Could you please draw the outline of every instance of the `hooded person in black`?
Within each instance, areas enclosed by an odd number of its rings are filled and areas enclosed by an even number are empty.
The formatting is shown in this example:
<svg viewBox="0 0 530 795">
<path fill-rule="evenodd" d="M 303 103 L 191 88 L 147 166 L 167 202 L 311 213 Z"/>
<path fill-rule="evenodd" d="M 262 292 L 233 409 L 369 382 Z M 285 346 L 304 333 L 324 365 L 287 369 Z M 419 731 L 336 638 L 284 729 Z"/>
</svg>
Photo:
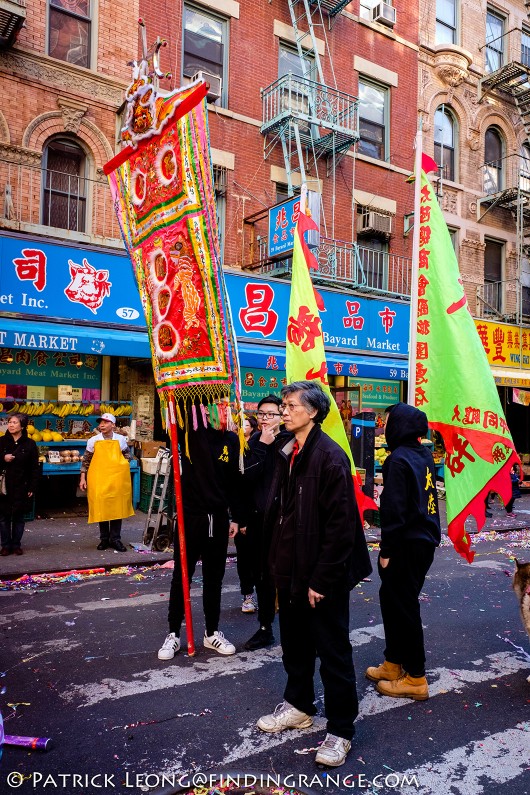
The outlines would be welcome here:
<svg viewBox="0 0 530 795">
<path fill-rule="evenodd" d="M 209 424 L 205 428 L 199 419 L 198 428 L 188 428 L 188 442 L 189 456 L 182 454 L 181 459 L 182 472 L 181 476 L 188 573 L 190 585 L 198 559 L 202 559 L 203 593 L 203 606 L 205 621 L 204 646 L 223 655 L 235 654 L 235 648 L 218 629 L 220 614 L 222 585 L 225 569 L 229 537 L 234 537 L 237 532 L 241 513 L 240 500 L 239 443 L 237 435 L 231 431 L 217 430 Z M 169 661 L 180 648 L 180 630 L 184 615 L 184 603 L 178 543 L 175 545 L 175 565 L 171 586 L 168 613 L 169 633 L 158 653 L 158 659 Z"/>
<path fill-rule="evenodd" d="M 385 695 L 425 700 L 429 696 L 425 670 L 425 656 L 419 597 L 426 576 L 433 561 L 435 548 L 440 544 L 441 534 L 436 487 L 436 476 L 432 453 L 420 440 L 429 430 L 425 413 L 410 405 L 399 403 L 390 407 L 385 430 L 386 441 L 391 453 L 383 464 L 383 489 L 380 506 L 381 540 L 378 567 L 381 583 L 379 594 L 386 644 L 383 664 L 367 668 L 366 677 L 377 683 L 377 690 Z"/>
</svg>

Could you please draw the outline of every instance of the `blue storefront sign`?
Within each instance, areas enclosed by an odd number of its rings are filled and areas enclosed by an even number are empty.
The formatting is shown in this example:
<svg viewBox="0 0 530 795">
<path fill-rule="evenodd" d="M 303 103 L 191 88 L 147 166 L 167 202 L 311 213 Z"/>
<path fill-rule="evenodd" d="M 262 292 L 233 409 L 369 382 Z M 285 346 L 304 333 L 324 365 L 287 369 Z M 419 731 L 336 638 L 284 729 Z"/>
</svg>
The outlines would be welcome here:
<svg viewBox="0 0 530 795">
<path fill-rule="evenodd" d="M 386 356 L 391 355 L 404 359 L 408 356 L 409 305 L 398 302 L 360 297 L 355 294 L 348 294 L 319 289 L 325 304 L 325 311 L 321 315 L 324 344 L 328 351 L 346 350 Z M 285 344 L 289 316 L 290 283 L 277 280 L 264 280 L 228 273 L 226 279 L 237 338 Z"/>
<path fill-rule="evenodd" d="M 114 325 L 128 325 L 139 328 L 145 327 L 142 308 L 129 257 L 120 253 L 106 253 L 84 248 L 77 248 L 16 237 L 0 236 L 0 313 L 32 315 Z"/>
<path fill-rule="evenodd" d="M 19 348 L 57 353 L 77 353 L 150 358 L 150 351 L 143 312 L 129 258 L 121 253 L 106 252 L 0 235 L 0 348 Z M 403 380 L 406 376 L 409 324 L 409 304 L 320 289 L 326 308 L 321 314 L 323 337 L 330 373 L 370 378 Z M 225 276 L 236 336 L 240 343 L 241 365 L 281 370 L 285 368 L 285 344 L 288 326 L 299 319 L 289 319 L 290 283 L 276 279 L 268 279 L 227 272 Z"/>
</svg>

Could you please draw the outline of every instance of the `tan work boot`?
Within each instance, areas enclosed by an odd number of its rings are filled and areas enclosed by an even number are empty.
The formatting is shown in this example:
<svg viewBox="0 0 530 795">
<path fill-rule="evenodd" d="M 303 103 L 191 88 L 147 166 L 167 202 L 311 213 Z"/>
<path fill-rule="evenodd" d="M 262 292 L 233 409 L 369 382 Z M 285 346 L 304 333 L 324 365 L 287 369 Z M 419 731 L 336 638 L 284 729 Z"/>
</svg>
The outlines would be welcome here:
<svg viewBox="0 0 530 795">
<path fill-rule="evenodd" d="M 397 679 L 403 675 L 402 665 L 389 662 L 385 660 L 382 664 L 376 667 L 368 667 L 365 672 L 365 677 L 372 681 L 377 682 L 381 680 L 392 681 Z"/>
<path fill-rule="evenodd" d="M 382 680 L 377 683 L 376 688 L 381 694 L 398 698 L 411 698 L 415 700 L 427 700 L 429 696 L 428 684 L 425 676 L 419 677 L 413 677 L 406 673 L 402 673 L 404 674 L 394 681 L 386 681 Z"/>
</svg>

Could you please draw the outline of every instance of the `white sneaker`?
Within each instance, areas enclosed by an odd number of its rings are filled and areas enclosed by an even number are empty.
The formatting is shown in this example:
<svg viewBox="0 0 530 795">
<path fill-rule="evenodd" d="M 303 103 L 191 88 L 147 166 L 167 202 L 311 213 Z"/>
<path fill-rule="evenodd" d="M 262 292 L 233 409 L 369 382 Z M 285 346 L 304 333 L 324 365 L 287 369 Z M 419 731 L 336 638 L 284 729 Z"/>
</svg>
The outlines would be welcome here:
<svg viewBox="0 0 530 795">
<path fill-rule="evenodd" d="M 249 594 L 244 597 L 242 604 L 241 611 L 244 613 L 256 613 L 256 606 L 253 598 L 253 594 Z"/>
<path fill-rule="evenodd" d="M 171 660 L 180 649 L 180 638 L 174 633 L 169 633 L 166 638 L 162 646 L 158 652 L 158 659 L 163 660 Z"/>
<path fill-rule="evenodd" d="M 211 636 L 207 636 L 205 631 L 203 642 L 204 647 L 214 650 L 223 655 L 230 655 L 235 654 L 236 650 L 235 646 L 226 639 L 223 633 L 219 631 L 215 631 Z"/>
<path fill-rule="evenodd" d="M 265 732 L 274 733 L 280 732 L 286 729 L 302 729 L 310 727 L 313 723 L 313 718 L 307 714 L 300 711 L 286 701 L 275 708 L 274 713 L 260 717 L 257 723 L 258 728 Z"/>
<path fill-rule="evenodd" d="M 337 767 L 343 765 L 347 755 L 351 748 L 351 742 L 345 739 L 328 733 L 323 743 L 317 752 L 315 759 L 316 763 L 332 767 Z"/>
</svg>

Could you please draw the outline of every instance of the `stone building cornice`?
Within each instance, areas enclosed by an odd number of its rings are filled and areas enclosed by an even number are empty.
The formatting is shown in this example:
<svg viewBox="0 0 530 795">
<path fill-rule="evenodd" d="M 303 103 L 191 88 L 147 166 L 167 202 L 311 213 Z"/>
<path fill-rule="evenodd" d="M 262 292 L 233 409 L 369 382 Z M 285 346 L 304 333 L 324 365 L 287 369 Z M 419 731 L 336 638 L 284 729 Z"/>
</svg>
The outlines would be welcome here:
<svg viewBox="0 0 530 795">
<path fill-rule="evenodd" d="M 16 165 L 39 166 L 42 158 L 42 152 L 11 144 L 0 142 L 0 160 L 7 161 Z"/>
<path fill-rule="evenodd" d="M 116 80 L 84 68 L 51 58 L 43 54 L 15 48 L 8 51 L 0 51 L 0 73 L 24 79 L 29 82 L 35 82 L 59 90 L 62 94 L 69 93 L 77 97 L 85 97 L 117 108 L 123 103 L 124 91 L 128 83 Z"/>
</svg>

